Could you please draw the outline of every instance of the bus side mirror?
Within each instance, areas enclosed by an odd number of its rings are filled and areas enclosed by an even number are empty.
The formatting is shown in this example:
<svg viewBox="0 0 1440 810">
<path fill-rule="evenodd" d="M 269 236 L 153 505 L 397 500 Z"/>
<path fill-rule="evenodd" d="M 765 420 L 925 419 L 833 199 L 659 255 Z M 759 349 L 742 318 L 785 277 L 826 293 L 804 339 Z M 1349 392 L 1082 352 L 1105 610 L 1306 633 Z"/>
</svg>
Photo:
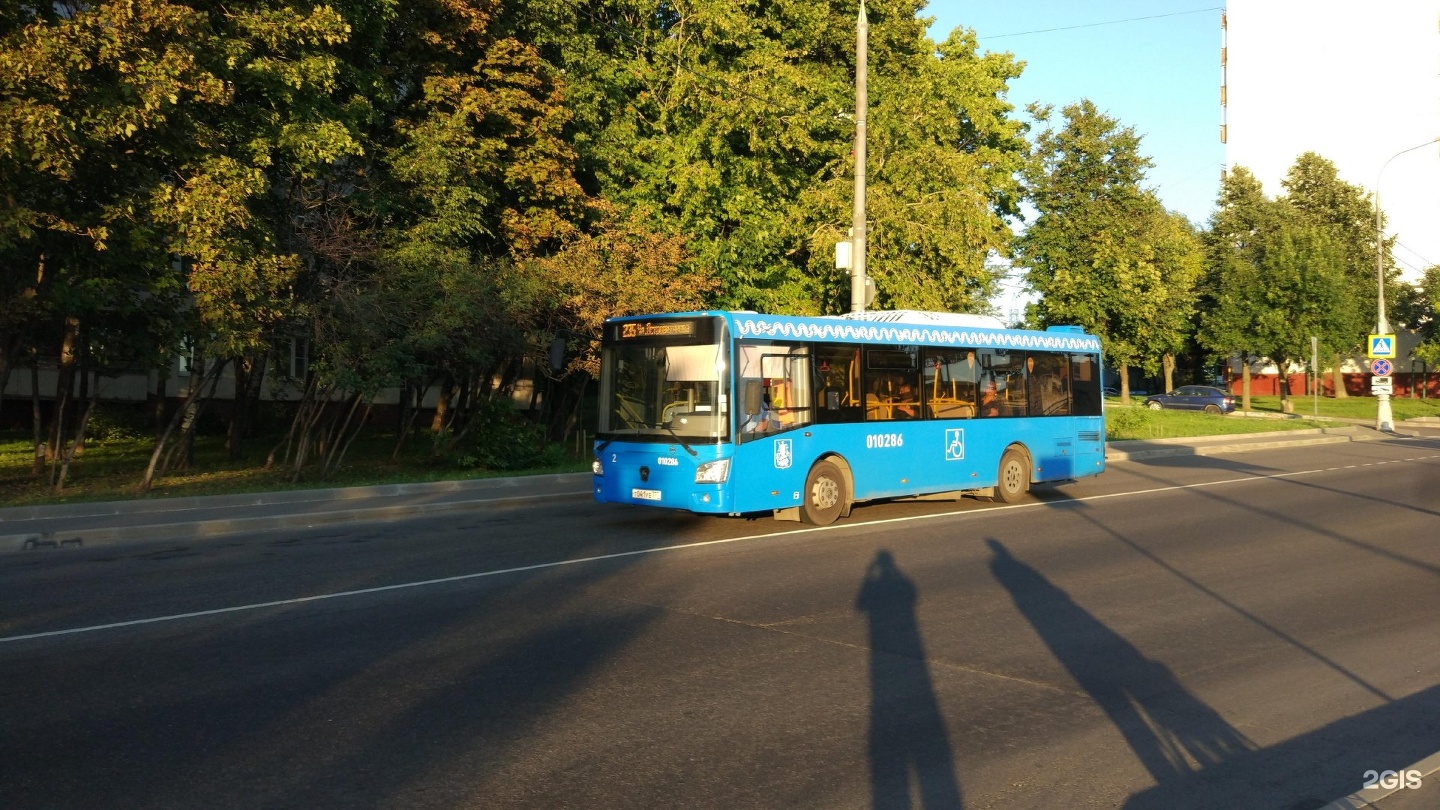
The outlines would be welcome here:
<svg viewBox="0 0 1440 810">
<path fill-rule="evenodd" d="M 745 413 L 750 414 L 758 414 L 761 408 L 762 396 L 761 385 L 758 380 L 748 380 L 745 382 L 744 395 L 744 405 Z"/>
</svg>

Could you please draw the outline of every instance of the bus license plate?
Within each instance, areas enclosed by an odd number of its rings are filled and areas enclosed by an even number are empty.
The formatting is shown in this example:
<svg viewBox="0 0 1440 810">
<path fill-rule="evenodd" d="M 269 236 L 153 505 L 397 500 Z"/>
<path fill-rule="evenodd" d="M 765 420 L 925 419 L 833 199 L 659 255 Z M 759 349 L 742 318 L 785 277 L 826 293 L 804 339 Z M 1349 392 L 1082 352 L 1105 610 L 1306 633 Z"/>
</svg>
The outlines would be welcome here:
<svg viewBox="0 0 1440 810">
<path fill-rule="evenodd" d="M 652 501 L 657 501 L 661 500 L 661 492 L 657 490 L 633 488 L 632 491 L 632 497 L 636 499 Z"/>
</svg>

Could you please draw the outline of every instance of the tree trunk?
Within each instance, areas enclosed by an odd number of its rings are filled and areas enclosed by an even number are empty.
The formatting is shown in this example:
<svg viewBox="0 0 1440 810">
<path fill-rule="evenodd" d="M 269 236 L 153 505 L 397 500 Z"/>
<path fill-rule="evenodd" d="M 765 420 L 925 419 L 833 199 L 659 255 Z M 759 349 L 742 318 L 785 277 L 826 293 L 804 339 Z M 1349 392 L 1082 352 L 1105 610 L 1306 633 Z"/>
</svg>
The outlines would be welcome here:
<svg viewBox="0 0 1440 810">
<path fill-rule="evenodd" d="M 181 407 L 176 409 L 164 431 L 158 439 L 150 461 L 139 488 L 140 492 L 149 492 L 153 486 L 153 482 L 159 468 L 161 459 L 165 456 L 169 439 L 184 418 L 188 418 L 193 423 L 199 404 L 197 400 L 201 387 L 192 385 L 189 394 Z M 215 371 L 217 377 L 222 364 L 217 364 Z"/>
<path fill-rule="evenodd" d="M 239 460 L 242 455 L 243 440 L 252 436 L 259 398 L 262 391 L 267 362 L 267 357 L 263 353 L 258 355 L 243 355 L 232 359 L 235 371 L 235 384 L 229 423 L 227 429 L 226 447 L 230 460 Z"/>
<path fill-rule="evenodd" d="M 246 430 L 245 424 L 247 411 L 246 406 L 251 373 L 253 369 L 253 360 L 247 356 L 232 358 L 235 379 L 230 411 L 227 427 L 225 447 L 230 460 L 234 461 L 240 458 L 241 441 Z"/>
<path fill-rule="evenodd" d="M 315 427 L 320 424 L 335 390 L 334 384 L 328 384 L 322 389 L 318 389 L 314 401 L 313 412 L 301 422 L 300 433 L 296 446 L 296 455 L 292 470 L 291 483 L 298 482 L 305 463 L 309 456 L 311 446 L 316 445 L 318 451 L 323 452 L 323 444 L 315 434 Z"/>
<path fill-rule="evenodd" d="M 306 412 L 307 405 L 314 389 L 318 384 L 318 378 L 314 375 L 309 375 L 306 381 L 286 435 L 268 454 L 264 469 L 270 469 L 275 466 L 277 454 L 284 448 L 284 456 L 279 460 L 283 464 L 288 464 L 292 445 Z"/>
<path fill-rule="evenodd" d="M 391 458 L 395 461 L 399 461 L 404 446 L 413 429 L 422 408 L 425 395 L 430 385 L 417 382 L 406 387 L 406 412 L 402 413 L 403 417 Z"/>
<path fill-rule="evenodd" d="M 1242 354 L 1241 358 L 1242 366 L 1242 410 L 1247 412 L 1251 410 L 1251 374 L 1250 361 L 1247 354 Z"/>
<path fill-rule="evenodd" d="M 162 463 L 161 473 L 172 469 L 190 469 L 194 464 L 193 451 L 200 418 L 209 402 L 213 400 L 221 377 L 228 360 L 222 359 L 214 364 L 213 371 L 200 380 L 198 404 L 186 416 L 181 425 L 181 435 L 170 454 Z M 210 385 L 208 394 L 203 391 L 207 381 Z"/>
<path fill-rule="evenodd" d="M 1291 395 L 1291 389 L 1289 369 L 1292 363 L 1288 356 L 1282 356 L 1276 361 L 1279 379 L 1278 386 L 1281 412 L 1285 414 L 1294 414 L 1294 405 Z"/>
<path fill-rule="evenodd" d="M 454 377 L 447 373 L 441 381 L 435 414 L 432 420 L 431 431 L 437 434 L 445 427 L 454 386 Z"/>
<path fill-rule="evenodd" d="M 167 416 L 168 407 L 167 398 L 167 392 L 169 376 L 169 371 L 168 367 L 159 372 L 154 395 L 155 401 L 152 413 L 154 428 L 154 436 L 158 441 L 163 434 L 168 421 Z"/>
<path fill-rule="evenodd" d="M 1127 405 L 1130 403 L 1130 387 L 1128 373 L 1128 364 L 1120 364 L 1117 368 L 1120 380 L 1120 385 L 1121 403 Z"/>
<path fill-rule="evenodd" d="M 58 495 L 63 491 L 71 461 L 83 446 L 88 421 L 92 414 L 99 396 L 98 380 L 93 387 L 87 400 L 85 409 L 79 422 L 73 442 L 68 451 L 64 453 L 59 469 L 58 476 L 54 484 L 53 493 Z"/>
<path fill-rule="evenodd" d="M 1334 354 L 1333 371 L 1333 385 L 1335 398 L 1346 398 L 1349 396 L 1345 384 L 1341 356 L 1338 352 Z"/>
<path fill-rule="evenodd" d="M 82 414 L 82 418 L 88 419 L 91 400 L 92 379 L 90 358 L 85 342 L 82 338 L 80 345 L 78 365 L 79 389 L 79 401 L 86 404 L 86 409 Z M 70 454 L 75 455 L 83 455 L 85 450 L 83 440 L 77 440 L 77 444 L 73 445 Z M 93 382 L 98 397 L 99 380 L 97 374 Z M 77 435 L 83 436 L 83 431 L 77 431 Z"/>
<path fill-rule="evenodd" d="M 367 403 L 360 420 L 353 431 L 341 442 L 338 436 L 335 446 L 338 452 L 332 454 L 333 458 L 324 471 L 324 476 L 328 478 L 336 472 L 341 464 L 352 442 L 361 432 L 371 412 L 373 405 L 373 401 Z M 349 420 L 347 416 L 347 425 Z"/>
<path fill-rule="evenodd" d="M 31 383 L 32 419 L 34 451 L 31 476 L 36 479 L 43 473 L 44 469 L 46 442 L 44 436 L 43 416 L 40 401 L 40 387 L 38 365 L 38 350 L 32 350 L 31 357 Z"/>
<path fill-rule="evenodd" d="M 1170 393 L 1174 388 L 1174 373 L 1176 365 L 1175 357 L 1173 353 L 1167 352 L 1162 356 L 1162 365 L 1164 376 L 1164 393 Z"/>
<path fill-rule="evenodd" d="M 187 395 L 187 403 L 197 403 L 197 407 L 188 411 L 181 426 L 182 431 L 176 446 L 172 448 L 162 466 L 161 472 L 171 469 L 189 469 L 193 464 L 193 426 L 198 415 L 198 404 L 204 383 L 208 377 L 206 359 L 197 346 L 192 355 Z"/>
<path fill-rule="evenodd" d="M 64 427 L 67 409 L 72 393 L 77 362 L 76 351 L 79 335 L 79 320 L 73 316 L 67 316 L 64 321 L 64 326 L 57 377 L 55 404 L 51 416 L 51 426 L 47 432 L 49 436 L 46 449 L 46 460 L 53 460 L 57 458 L 61 441 L 65 433 Z"/>
</svg>

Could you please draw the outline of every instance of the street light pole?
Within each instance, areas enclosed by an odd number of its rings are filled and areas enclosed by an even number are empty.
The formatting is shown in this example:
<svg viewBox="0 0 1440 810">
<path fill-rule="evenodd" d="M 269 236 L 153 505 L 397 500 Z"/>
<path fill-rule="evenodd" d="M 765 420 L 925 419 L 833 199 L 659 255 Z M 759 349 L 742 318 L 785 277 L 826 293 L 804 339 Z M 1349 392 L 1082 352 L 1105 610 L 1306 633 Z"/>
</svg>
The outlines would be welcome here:
<svg viewBox="0 0 1440 810">
<path fill-rule="evenodd" d="M 1436 143 L 1440 137 L 1397 152 L 1384 162 L 1377 176 L 1374 196 L 1375 202 L 1377 300 L 1376 334 L 1389 334 L 1389 326 L 1385 311 L 1383 262 L 1384 252 L 1384 236 L 1382 224 L 1382 210 L 1380 206 L 1380 186 L 1384 171 L 1392 161 L 1400 156 Z M 1377 394 L 1377 430 L 1391 432 L 1394 428 L 1389 394 L 1382 392 Z"/>
<path fill-rule="evenodd" d="M 851 289 L 851 312 L 865 312 L 866 304 L 866 165 L 867 115 L 868 101 L 867 86 L 868 24 L 865 6 L 862 0 L 858 11 L 857 24 L 856 94 L 854 155 L 855 163 L 852 208 Z"/>
</svg>

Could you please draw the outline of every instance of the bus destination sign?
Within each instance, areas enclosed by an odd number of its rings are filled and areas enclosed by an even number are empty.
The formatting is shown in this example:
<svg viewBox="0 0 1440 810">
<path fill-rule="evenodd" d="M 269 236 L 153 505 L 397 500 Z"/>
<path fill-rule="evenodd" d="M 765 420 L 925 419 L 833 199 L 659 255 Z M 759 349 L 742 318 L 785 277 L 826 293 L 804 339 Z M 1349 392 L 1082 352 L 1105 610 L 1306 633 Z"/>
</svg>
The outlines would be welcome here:
<svg viewBox="0 0 1440 810">
<path fill-rule="evenodd" d="M 620 337 L 624 340 L 657 337 L 693 337 L 695 333 L 695 322 L 691 320 L 653 322 L 628 322 L 620 324 Z"/>
</svg>

